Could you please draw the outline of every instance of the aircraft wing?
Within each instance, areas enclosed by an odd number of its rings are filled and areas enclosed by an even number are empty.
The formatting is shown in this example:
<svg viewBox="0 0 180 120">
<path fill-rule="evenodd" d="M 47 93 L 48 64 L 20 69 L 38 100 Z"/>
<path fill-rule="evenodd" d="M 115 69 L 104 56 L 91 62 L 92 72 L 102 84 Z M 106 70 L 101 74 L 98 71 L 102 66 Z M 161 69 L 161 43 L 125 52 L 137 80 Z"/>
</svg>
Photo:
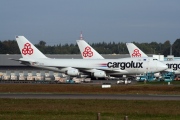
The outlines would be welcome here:
<svg viewBox="0 0 180 120">
<path fill-rule="evenodd" d="M 10 60 L 18 61 L 22 64 L 27 65 L 32 65 L 30 64 L 34 61 L 20 59 L 8 58 Z"/>
<path fill-rule="evenodd" d="M 113 69 L 98 68 L 91 68 L 77 67 L 73 67 L 71 68 L 77 69 L 82 72 L 87 72 L 92 73 L 98 71 L 103 71 L 107 73 L 129 73 L 125 70 L 120 70 L 119 68 L 115 69 L 111 70 Z M 62 66 L 60 67 L 55 67 L 61 69 L 66 68 L 68 67 Z"/>
<path fill-rule="evenodd" d="M 9 60 L 20 61 L 19 59 L 9 58 L 8 57 Z"/>
</svg>

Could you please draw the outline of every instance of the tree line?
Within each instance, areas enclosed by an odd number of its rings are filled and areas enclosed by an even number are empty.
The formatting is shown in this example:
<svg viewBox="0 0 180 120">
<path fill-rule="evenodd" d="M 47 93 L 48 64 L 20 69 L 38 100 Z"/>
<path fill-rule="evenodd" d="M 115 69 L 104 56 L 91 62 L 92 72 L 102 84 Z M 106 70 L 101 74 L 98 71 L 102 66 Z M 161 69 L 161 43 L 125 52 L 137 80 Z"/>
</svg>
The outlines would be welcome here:
<svg viewBox="0 0 180 120">
<path fill-rule="evenodd" d="M 42 40 L 37 44 L 34 45 L 39 49 L 39 50 L 45 54 L 80 54 L 80 51 L 77 44 L 66 44 L 62 45 L 60 44 L 49 46 L 51 45 L 46 45 L 46 42 Z M 113 42 L 105 43 L 107 42 L 100 42 L 98 43 L 94 43 L 90 44 L 91 46 L 101 54 L 129 54 L 126 45 L 126 43 L 120 42 L 117 43 Z M 141 49 L 144 53 L 149 54 L 162 54 L 166 56 L 170 54 L 170 49 L 171 45 L 169 40 L 168 40 L 163 43 L 152 42 L 150 43 L 144 43 L 132 42 Z M 16 41 L 14 40 L 3 40 L 5 41 L 0 41 L 0 54 L 20 54 L 20 50 L 19 49 Z M 177 39 L 172 45 L 172 54 L 177 57 L 180 56 L 180 39 Z"/>
</svg>

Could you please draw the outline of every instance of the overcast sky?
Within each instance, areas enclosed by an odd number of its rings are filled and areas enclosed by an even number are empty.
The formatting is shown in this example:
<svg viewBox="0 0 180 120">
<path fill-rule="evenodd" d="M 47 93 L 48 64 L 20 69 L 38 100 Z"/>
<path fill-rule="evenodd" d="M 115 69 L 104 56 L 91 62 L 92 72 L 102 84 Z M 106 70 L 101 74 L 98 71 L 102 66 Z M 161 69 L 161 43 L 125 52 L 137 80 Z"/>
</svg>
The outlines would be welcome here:
<svg viewBox="0 0 180 120">
<path fill-rule="evenodd" d="M 36 44 L 41 40 L 43 40 L 49 45 L 63 44 L 67 43 L 71 43 L 75 44 L 77 39 L 79 39 L 80 32 L 82 31 L 84 39 L 90 43 L 104 42 L 102 41 L 108 42 L 108 43 L 112 41 L 117 42 L 152 42 L 154 41 L 163 43 L 167 40 L 170 40 L 172 44 L 176 39 L 180 38 L 180 0 L 0 0 L 0 40 L 14 40 L 16 35 L 22 35 L 24 36 L 33 43 Z"/>
</svg>

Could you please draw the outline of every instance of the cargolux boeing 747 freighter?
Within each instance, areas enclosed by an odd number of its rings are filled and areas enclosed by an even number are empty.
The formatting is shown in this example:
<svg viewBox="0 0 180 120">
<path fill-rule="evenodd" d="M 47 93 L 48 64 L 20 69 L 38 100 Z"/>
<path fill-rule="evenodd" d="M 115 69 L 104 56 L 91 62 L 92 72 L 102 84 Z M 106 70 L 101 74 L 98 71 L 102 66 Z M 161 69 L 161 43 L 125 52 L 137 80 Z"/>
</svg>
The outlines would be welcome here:
<svg viewBox="0 0 180 120">
<path fill-rule="evenodd" d="M 151 58 L 143 59 L 145 58 L 132 58 L 112 59 L 59 59 L 49 58 L 47 57 L 42 53 L 30 42 L 23 36 L 16 36 L 16 40 L 17 42 L 22 55 L 22 58 L 21 58 L 15 61 L 19 61 L 23 64 L 34 67 L 41 68 L 49 70 L 56 71 L 72 76 L 78 76 L 82 74 L 87 74 L 97 78 L 122 75 L 127 74 L 139 74 L 147 72 L 158 72 L 167 69 L 166 65 L 158 61 Z M 91 52 L 91 56 L 94 56 L 93 52 Z M 15 59 L 10 58 L 14 61 Z"/>
<path fill-rule="evenodd" d="M 135 45 L 132 43 L 126 43 L 126 45 L 128 49 L 129 53 L 132 59 L 133 58 L 142 58 L 140 57 L 147 58 L 148 56 L 146 54 Z M 168 69 L 165 71 L 172 71 L 176 74 L 180 74 L 180 60 L 174 60 L 170 61 L 160 61 L 164 64 L 167 65 Z"/>
</svg>

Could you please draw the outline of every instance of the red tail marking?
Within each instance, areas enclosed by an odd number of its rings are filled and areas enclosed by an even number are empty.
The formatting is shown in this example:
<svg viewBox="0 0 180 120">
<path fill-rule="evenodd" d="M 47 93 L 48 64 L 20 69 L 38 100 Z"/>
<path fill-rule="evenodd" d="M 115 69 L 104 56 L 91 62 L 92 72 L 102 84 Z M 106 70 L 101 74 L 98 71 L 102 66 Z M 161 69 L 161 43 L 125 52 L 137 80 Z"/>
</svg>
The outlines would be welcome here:
<svg viewBox="0 0 180 120">
<path fill-rule="evenodd" d="M 90 47 L 88 46 L 87 46 L 84 51 L 83 54 L 84 57 L 92 57 L 93 56 L 93 52 L 92 52 Z"/>
<path fill-rule="evenodd" d="M 22 50 L 22 54 L 26 55 L 27 54 L 31 55 L 32 53 L 33 55 L 33 49 L 31 48 L 31 44 L 27 43 L 25 45 L 24 43 L 24 48 Z"/>
<path fill-rule="evenodd" d="M 141 57 L 141 54 L 140 54 L 138 49 L 134 49 L 134 51 L 132 55 L 132 57 Z"/>
</svg>

